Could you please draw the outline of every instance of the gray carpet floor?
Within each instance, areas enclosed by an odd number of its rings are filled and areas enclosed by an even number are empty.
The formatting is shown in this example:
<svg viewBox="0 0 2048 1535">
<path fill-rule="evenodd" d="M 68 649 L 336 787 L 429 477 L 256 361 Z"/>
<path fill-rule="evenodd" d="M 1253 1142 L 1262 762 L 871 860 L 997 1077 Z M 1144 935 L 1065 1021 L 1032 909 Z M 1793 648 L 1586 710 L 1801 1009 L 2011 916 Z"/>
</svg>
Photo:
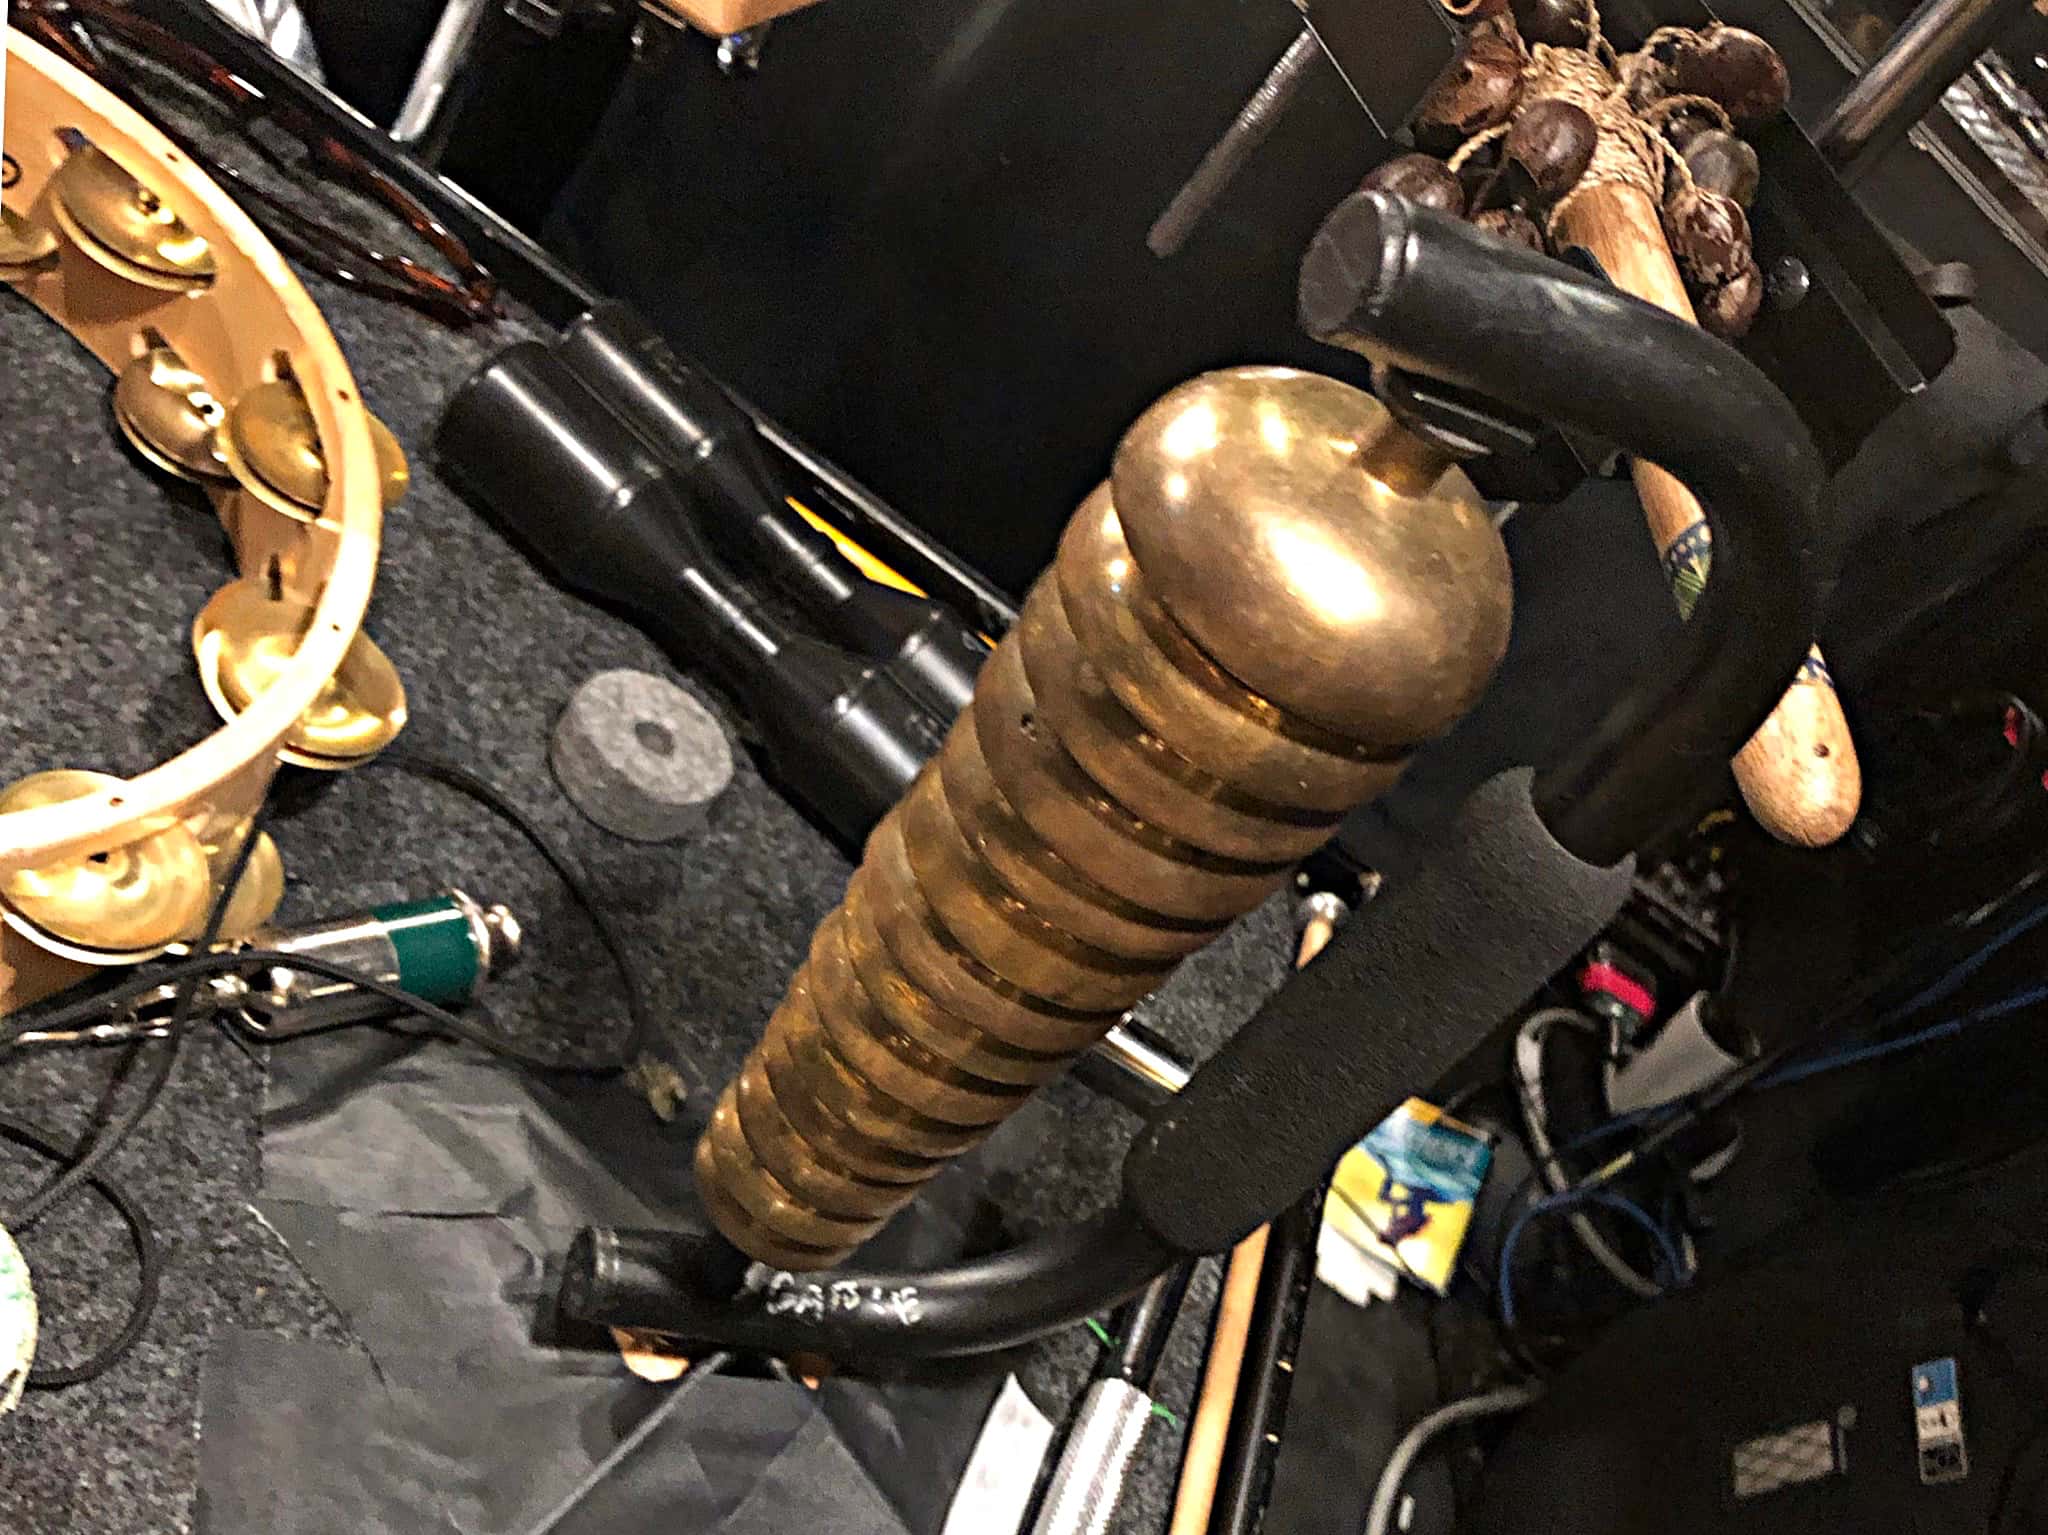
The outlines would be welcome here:
<svg viewBox="0 0 2048 1535">
<path fill-rule="evenodd" d="M 650 848 L 619 841 L 581 819 L 553 786 L 544 760 L 550 725 L 580 680 L 605 667 L 675 670 L 636 632 L 553 589 L 441 481 L 426 449 L 445 392 L 510 333 L 461 334 L 322 282 L 309 281 L 355 370 L 362 394 L 412 455 L 413 492 L 389 517 L 370 629 L 408 680 L 412 745 L 464 763 L 504 788 L 588 868 L 647 969 L 664 1052 L 681 1068 L 700 1112 L 737 1064 L 849 873 L 847 861 L 746 763 L 703 829 L 683 844 Z M 106 375 L 56 327 L 14 297 L 0 298 L 0 495 L 9 521 L 0 578 L 0 782 L 53 765 L 140 771 L 212 727 L 185 639 L 192 615 L 231 571 L 207 507 L 146 469 L 122 446 L 108 416 Z M 249 1204 L 261 1185 L 259 1122 L 266 1068 L 221 1037 L 203 1034 L 186 1051 L 165 1102 L 111 1165 L 156 1220 L 169 1252 L 161 1304 L 143 1342 L 105 1378 L 68 1391 L 34 1394 L 0 1425 L 0 1529 L 25 1535 L 159 1535 L 195 1528 L 200 1376 L 216 1339 L 238 1329 L 359 1348 L 354 1329 Z M 292 783 L 273 827 L 290 871 L 287 920 L 460 886 L 519 911 L 530 933 L 527 963 L 492 990 L 493 1024 L 530 1048 L 601 1057 L 623 1034 L 611 974 L 576 910 L 525 844 L 463 799 L 395 772 L 374 769 L 314 784 Z M 989 1193 L 1020 1231 L 1089 1212 L 1108 1199 L 1134 1117 L 1068 1082 L 1046 1094 L 1044 1152 L 997 1178 Z M 93 1200 L 75 1200 L 26 1241 L 46 1316 L 46 1358 L 75 1358 L 126 1312 L 133 1266 L 117 1222 Z M 1148 1011 L 1149 1020 L 1197 1055 L 1215 1046 L 1283 975 L 1288 947 L 1286 911 L 1277 898 L 1188 965 Z M 0 1063 L 0 1105 L 64 1136 L 78 1132 L 117 1064 L 104 1052 Z M 1096 1345 L 1081 1331 L 1036 1348 L 1019 1371 L 1035 1399 L 1058 1418 L 1086 1376 Z M 1162 1527 L 1181 1437 L 1162 1420 L 1148 1436 L 1121 1528 Z M 1169 1407 L 1186 1409 L 1214 1296 L 1214 1268 L 1204 1266 L 1160 1380 Z M 41 1171 L 12 1151 L 0 1157 L 0 1205 L 16 1197 Z"/>
</svg>

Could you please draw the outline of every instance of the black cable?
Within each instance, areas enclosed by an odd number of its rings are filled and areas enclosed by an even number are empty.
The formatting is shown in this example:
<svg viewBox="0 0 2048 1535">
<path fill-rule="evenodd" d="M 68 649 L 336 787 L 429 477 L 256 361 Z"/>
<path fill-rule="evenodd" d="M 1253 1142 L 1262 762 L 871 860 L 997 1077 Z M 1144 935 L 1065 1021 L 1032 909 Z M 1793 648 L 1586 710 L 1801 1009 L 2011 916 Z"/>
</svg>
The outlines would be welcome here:
<svg viewBox="0 0 2048 1535">
<path fill-rule="evenodd" d="M 623 1068 L 619 1061 L 588 1064 L 548 1060 L 497 1039 L 456 1014 L 377 977 L 324 958 L 279 950 L 247 949 L 199 955 L 152 969 L 139 976 L 133 985 L 104 993 L 38 1018 L 37 1029 L 59 1030 L 102 1019 L 111 1011 L 159 991 L 165 985 L 274 966 L 296 970 L 355 986 L 389 1000 L 397 1008 L 434 1024 L 440 1032 L 522 1066 L 543 1073 L 598 1076 L 614 1075 Z"/>
<path fill-rule="evenodd" d="M 434 1024 L 441 1033 L 536 1073 L 599 1077 L 617 1075 L 629 1063 L 623 1059 L 591 1063 L 560 1061 L 534 1054 L 492 1036 L 459 1015 L 377 977 L 325 959 L 292 952 L 246 948 L 232 954 L 208 956 L 217 966 L 215 974 L 245 966 L 274 966 L 290 968 L 343 982 L 384 998 L 402 1011 Z"/>
<path fill-rule="evenodd" d="M 650 1033 L 641 979 L 628 949 L 615 932 L 581 871 L 524 812 L 485 779 L 450 762 L 392 749 L 376 759 L 450 787 L 483 805 L 519 832 L 551 868 L 588 919 L 618 971 L 630 1019 L 629 1048 L 619 1061 L 596 1064 L 565 1063 L 533 1055 L 494 1037 L 454 1013 L 380 979 L 332 961 L 296 953 L 247 948 L 224 953 L 203 953 L 144 971 L 130 985 L 97 991 L 92 996 L 36 1016 L 36 1028 L 57 1030 L 98 1021 L 168 984 L 179 984 L 181 1004 L 194 992 L 191 982 L 273 965 L 302 971 L 356 986 L 386 999 L 397 1008 L 434 1024 L 440 1032 L 537 1072 L 610 1076 L 638 1058 L 632 1046 Z M 196 948 L 208 948 L 219 929 L 214 925 Z M 175 1037 L 182 1029 L 175 1012 L 169 1032 Z"/>
<path fill-rule="evenodd" d="M 388 764 L 459 792 L 490 810 L 518 832 L 555 873 L 577 906 L 583 911 L 618 973 L 629 1019 L 629 1034 L 620 1054 L 628 1066 L 641 1057 L 653 1032 L 645 1001 L 646 991 L 639 969 L 599 903 L 586 876 L 565 853 L 559 850 L 539 825 L 487 780 L 459 765 L 402 748 L 390 748 L 375 759 L 375 764 Z"/>
<path fill-rule="evenodd" d="M 1148 1391 L 1179 1313 L 1193 1273 L 1193 1261 L 1177 1264 L 1157 1276 L 1126 1308 L 1117 1325 L 1117 1347 L 1107 1355 L 1097 1377 L 1112 1376 Z"/>
<path fill-rule="evenodd" d="M 100 1171 L 162 1100 L 177 1063 L 203 980 L 269 965 L 285 966 L 359 987 L 436 1026 L 441 1032 L 539 1072 L 610 1075 L 624 1063 L 590 1067 L 548 1061 L 493 1038 L 457 1015 L 379 979 L 319 958 L 264 949 L 212 954 L 226 911 L 263 833 L 264 807 L 250 821 L 191 958 L 146 971 L 130 985 L 106 990 L 37 1019 L 39 1027 L 56 1028 L 95 1021 L 170 984 L 178 988 L 154 1070 L 131 1109 L 69 1152 L 24 1122 L 0 1115 L 0 1134 L 61 1164 L 56 1174 L 7 1215 L 5 1224 L 23 1235 L 78 1187 L 90 1186 L 110 1203 L 130 1230 L 140 1267 L 136 1299 L 120 1331 L 79 1364 L 31 1370 L 28 1385 L 53 1390 L 95 1379 L 119 1361 L 138 1341 L 153 1314 L 161 1288 L 162 1255 L 148 1218 L 127 1192 Z M 548 864 L 589 920 L 619 972 L 631 1024 L 625 1062 L 635 1059 L 649 1031 L 639 974 L 581 873 L 530 818 L 484 779 L 456 765 L 408 753 L 388 752 L 380 759 L 463 793 L 511 824 Z"/>
<path fill-rule="evenodd" d="M 33 1367 L 26 1380 L 30 1389 L 55 1389 L 83 1383 L 104 1374 L 137 1342 L 152 1316 L 161 1290 L 163 1256 L 147 1216 L 123 1187 L 97 1169 L 87 1174 L 86 1181 L 117 1213 L 129 1230 L 138 1262 L 137 1292 L 126 1321 L 115 1335 L 86 1359 L 73 1365 Z M 25 1122 L 0 1112 L 0 1136 L 60 1164 L 75 1164 L 86 1148 L 82 1145 L 69 1151 Z"/>
<path fill-rule="evenodd" d="M 443 1033 L 533 1070 L 550 1073 L 612 1075 L 624 1062 L 591 1067 L 545 1060 L 492 1037 L 455 1014 L 383 980 L 317 957 L 258 949 L 212 954 L 226 911 L 262 835 L 265 809 L 260 806 L 248 826 L 191 957 L 145 971 L 128 986 L 112 988 L 38 1017 L 38 1028 L 59 1028 L 96 1021 L 171 984 L 178 988 L 154 1071 L 131 1109 L 69 1152 L 24 1122 L 0 1115 L 0 1134 L 61 1164 L 57 1173 L 6 1216 L 5 1225 L 23 1235 L 79 1186 L 91 1186 L 112 1205 L 129 1229 L 140 1264 L 137 1297 L 121 1329 L 87 1359 L 75 1365 L 31 1370 L 28 1385 L 52 1390 L 89 1381 L 106 1372 L 135 1345 L 152 1317 L 161 1288 L 162 1256 L 153 1229 L 139 1204 L 100 1170 L 154 1110 L 172 1078 L 203 980 L 273 964 L 360 987 L 433 1024 Z M 485 780 L 453 764 L 407 754 L 387 753 L 382 759 L 467 794 L 513 826 L 551 867 L 588 918 L 618 969 L 631 1023 L 627 1063 L 648 1031 L 640 977 L 581 874 L 528 817 Z"/>
<path fill-rule="evenodd" d="M 1941 924 L 1935 933 L 1892 962 L 1864 975 L 1838 1000 L 1824 1009 L 1814 1027 L 1726 1072 L 1720 1078 L 1675 1103 L 1671 1113 L 1646 1126 L 1644 1138 L 1633 1150 L 1595 1170 L 1582 1184 L 1605 1183 L 1639 1161 L 1661 1150 L 1687 1129 L 1723 1107 L 1798 1056 L 1824 1044 L 1870 1012 L 1878 1001 L 1910 975 L 1927 973 L 1936 955 L 1955 934 L 1975 931 L 1996 915 L 2009 909 L 2048 876 L 2048 869 L 2034 869 L 2021 876 L 2001 893 L 1961 917 Z M 1893 1012 L 1902 1017 L 1940 1000 L 1952 984 L 1973 972 L 1982 953 L 1965 959 L 1932 987 Z"/>
<path fill-rule="evenodd" d="M 89 1134 L 70 1154 L 25 1123 L 10 1118 L 0 1119 L 0 1134 L 59 1162 L 59 1172 L 8 1215 L 5 1225 L 23 1235 L 80 1185 L 94 1187 L 115 1209 L 131 1232 L 139 1264 L 138 1293 L 125 1323 L 109 1341 L 78 1365 L 31 1370 L 28 1384 L 39 1389 L 54 1389 L 88 1381 L 107 1371 L 134 1346 L 152 1317 L 160 1290 L 162 1258 L 150 1222 L 124 1189 L 104 1176 L 100 1169 L 157 1106 L 171 1078 L 198 991 L 196 976 L 180 985 L 155 1071 L 131 1110 L 96 1134 Z M 234 859 L 213 902 L 200 942 L 202 948 L 216 941 L 227 910 L 264 830 L 265 808 L 261 804 L 247 825 Z"/>
<path fill-rule="evenodd" d="M 131 1109 L 99 1134 L 82 1144 L 75 1159 L 5 1216 L 4 1223 L 18 1234 L 32 1228 L 46 1213 L 86 1181 L 110 1158 L 154 1109 L 169 1084 L 198 993 L 199 972 L 181 979 L 155 1070 Z M 196 947 L 207 950 L 216 942 L 228 907 L 262 835 L 267 807 L 260 805 L 248 823 L 234 859 L 218 890 Z M 103 997 L 93 999 L 94 1016 L 103 1016 Z M 159 975 L 151 978 L 147 991 L 166 983 Z"/>
</svg>

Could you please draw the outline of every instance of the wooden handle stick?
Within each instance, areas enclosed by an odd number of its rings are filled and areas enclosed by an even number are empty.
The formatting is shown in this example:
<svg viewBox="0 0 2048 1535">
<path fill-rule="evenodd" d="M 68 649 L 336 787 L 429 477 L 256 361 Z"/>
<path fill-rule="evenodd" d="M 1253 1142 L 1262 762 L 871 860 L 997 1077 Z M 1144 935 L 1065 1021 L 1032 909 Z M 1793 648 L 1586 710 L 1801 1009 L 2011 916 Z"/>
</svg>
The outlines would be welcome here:
<svg viewBox="0 0 2048 1535">
<path fill-rule="evenodd" d="M 1234 1248 L 1225 1272 L 1211 1345 L 1188 1438 L 1169 1535 L 1206 1535 L 1220 1474 L 1224 1448 L 1246 1350 L 1251 1319 L 1270 1229 L 1262 1225 Z"/>
<path fill-rule="evenodd" d="M 1824 659 L 1816 645 L 1781 702 L 1733 760 L 1734 773 L 1744 799 L 1761 826 L 1784 842 L 1813 847 L 1828 845 L 1845 834 L 1861 803 L 1860 767 L 1851 735 Z M 1655 202 L 1639 188 L 1618 182 L 1581 187 L 1562 207 L 1556 228 L 1561 239 L 1591 251 L 1617 287 L 1693 322 L 1696 318 L 1665 240 Z M 1636 487 L 1682 612 L 1689 613 L 1705 582 L 1710 554 L 1708 531 L 1698 502 L 1679 481 L 1654 464 L 1637 459 L 1633 470 Z"/>
<path fill-rule="evenodd" d="M 1211 1344 L 1190 1429 L 1168 1535 L 1204 1535 L 1208 1529 L 1271 1228 L 1260 1226 L 1233 1249 L 1223 1279 Z M 1332 897 L 1314 897 L 1310 916 L 1298 943 L 1297 968 L 1307 965 L 1329 941 L 1347 908 Z"/>
</svg>

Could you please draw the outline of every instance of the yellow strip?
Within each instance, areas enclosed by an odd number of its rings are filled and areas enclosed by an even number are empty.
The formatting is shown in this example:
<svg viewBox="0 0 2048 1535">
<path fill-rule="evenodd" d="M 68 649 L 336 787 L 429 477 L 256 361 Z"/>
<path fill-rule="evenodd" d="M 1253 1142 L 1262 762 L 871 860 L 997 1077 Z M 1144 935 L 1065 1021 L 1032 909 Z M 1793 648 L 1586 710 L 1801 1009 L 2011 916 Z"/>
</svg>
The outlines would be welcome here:
<svg viewBox="0 0 2048 1535">
<path fill-rule="evenodd" d="M 851 539 L 848 535 L 791 497 L 787 503 L 811 525 L 831 540 L 840 554 L 869 580 L 920 597 L 926 596 L 925 591 Z"/>
</svg>

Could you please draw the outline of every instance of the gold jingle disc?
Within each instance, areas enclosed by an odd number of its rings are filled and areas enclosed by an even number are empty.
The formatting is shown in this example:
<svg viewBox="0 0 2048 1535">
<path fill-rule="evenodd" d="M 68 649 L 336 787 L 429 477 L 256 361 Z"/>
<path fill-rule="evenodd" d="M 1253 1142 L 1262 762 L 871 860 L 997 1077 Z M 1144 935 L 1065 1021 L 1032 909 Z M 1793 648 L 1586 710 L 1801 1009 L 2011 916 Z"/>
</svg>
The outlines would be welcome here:
<svg viewBox="0 0 2048 1535">
<path fill-rule="evenodd" d="M 282 901 L 286 877 L 280 852 L 267 833 L 260 833 L 224 914 L 218 937 L 222 941 L 245 938 L 269 921 Z M 250 817 L 238 811 L 206 807 L 187 814 L 185 821 L 199 841 L 209 863 L 216 898 L 228 880 L 250 826 Z M 203 932 L 204 922 L 185 937 L 196 938 Z"/>
<path fill-rule="evenodd" d="M 270 835 L 259 831 L 254 848 L 224 912 L 216 940 L 222 942 L 245 939 L 269 922 L 281 904 L 286 883 L 282 856 Z M 216 895 L 229 876 L 239 852 L 244 827 L 238 827 L 221 845 L 206 847 Z M 197 938 L 204 932 L 204 916 L 186 937 Z"/>
<path fill-rule="evenodd" d="M 232 721 L 287 670 L 303 639 L 314 611 L 312 605 L 288 596 L 273 597 L 261 581 L 241 580 L 226 586 L 211 599 L 194 622 L 193 641 L 204 691 L 223 718 Z M 335 674 L 286 737 L 278 755 L 285 762 L 314 769 L 341 770 L 369 761 L 401 731 L 407 718 L 403 684 L 390 660 L 366 635 L 358 634 Z"/>
<path fill-rule="evenodd" d="M 6 919 L 39 945 L 87 964 L 122 965 L 149 958 L 203 924 L 211 900 L 212 876 L 203 846 L 186 824 L 173 820 L 119 847 L 5 875 L 0 888 Z M 31 775 L 0 794 L 0 813 L 34 809 L 83 798 L 122 785 L 114 775 L 81 770 L 52 770 Z"/>
<path fill-rule="evenodd" d="M 142 457 L 171 475 L 193 481 L 232 479 L 220 446 L 219 430 L 226 409 L 211 392 L 205 378 L 186 365 L 169 346 L 155 346 L 125 366 L 115 382 L 113 397 L 114 414 L 121 430 Z"/>
<path fill-rule="evenodd" d="M 164 201 L 96 147 L 84 145 L 72 151 L 50 182 L 51 204 L 59 226 L 88 255 L 122 277 L 148 287 L 185 293 L 211 284 L 218 270 L 207 241 L 190 229 Z"/>
<path fill-rule="evenodd" d="M 313 416 L 298 386 L 282 378 L 258 385 L 238 397 L 230 408 L 222 441 L 226 461 L 235 478 L 263 503 L 291 518 L 308 521 L 317 517 L 326 500 L 329 481 L 324 455 Z M 383 422 L 371 414 L 368 419 L 379 471 L 382 504 L 388 509 L 401 499 L 409 486 L 409 466 L 402 448 Z"/>
<path fill-rule="evenodd" d="M 381 505 L 387 510 L 396 505 L 406 495 L 410 482 L 409 464 L 403 449 L 395 435 L 376 414 L 368 414 L 368 421 L 380 478 Z"/>
<path fill-rule="evenodd" d="M 0 280 L 16 281 L 49 264 L 56 254 L 59 242 L 57 234 L 10 209 L 0 208 Z"/>
</svg>

